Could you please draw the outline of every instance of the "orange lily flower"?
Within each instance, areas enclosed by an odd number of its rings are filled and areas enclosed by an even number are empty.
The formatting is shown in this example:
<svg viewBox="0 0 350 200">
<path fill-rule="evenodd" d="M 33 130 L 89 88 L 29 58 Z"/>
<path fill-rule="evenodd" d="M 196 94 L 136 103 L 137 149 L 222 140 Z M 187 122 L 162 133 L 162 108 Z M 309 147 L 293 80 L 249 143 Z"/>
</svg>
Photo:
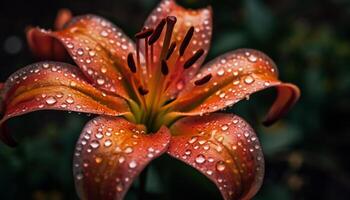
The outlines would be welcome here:
<svg viewBox="0 0 350 200">
<path fill-rule="evenodd" d="M 34 27 L 28 31 L 28 40 L 36 55 L 58 61 L 64 59 L 64 51 L 69 54 L 77 66 L 59 62 L 41 62 L 30 65 L 12 74 L 1 88 L 2 110 L 3 116 L 1 120 L 2 128 L 1 139 L 9 145 L 15 144 L 9 133 L 4 130 L 4 123 L 10 118 L 38 110 L 64 110 L 96 114 L 100 116 L 90 121 L 83 130 L 76 146 L 73 167 L 77 192 L 81 199 L 122 199 L 133 181 L 150 161 L 165 153 L 195 168 L 216 184 L 224 199 L 251 199 L 259 189 L 263 180 L 264 168 L 263 154 L 257 136 L 247 122 L 233 114 L 216 112 L 231 106 L 255 92 L 272 87 L 277 88 L 278 95 L 267 116 L 265 124 L 271 124 L 281 117 L 299 98 L 299 89 L 294 85 L 281 82 L 278 78 L 278 71 L 273 61 L 266 55 L 256 50 L 248 49 L 241 49 L 224 54 L 201 67 L 209 48 L 212 31 L 212 8 L 193 10 L 186 9 L 178 5 L 172 0 L 163 0 L 146 21 L 143 29 L 135 35 L 135 43 L 118 28 L 108 21 L 98 16 L 88 15 L 61 20 L 59 27 L 56 31 L 45 31 Z"/>
</svg>

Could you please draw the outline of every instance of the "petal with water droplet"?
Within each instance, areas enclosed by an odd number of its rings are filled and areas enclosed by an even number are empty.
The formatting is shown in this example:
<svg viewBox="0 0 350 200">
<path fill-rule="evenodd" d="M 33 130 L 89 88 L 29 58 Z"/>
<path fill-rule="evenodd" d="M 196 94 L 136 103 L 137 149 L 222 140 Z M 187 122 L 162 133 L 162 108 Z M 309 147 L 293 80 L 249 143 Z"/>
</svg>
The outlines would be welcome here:
<svg viewBox="0 0 350 200">
<path fill-rule="evenodd" d="M 2 113 L 4 114 L 0 122 L 2 125 L 9 118 L 25 114 L 29 112 L 40 110 L 63 110 L 117 116 L 125 114 L 129 112 L 128 104 L 122 98 L 109 95 L 101 95 L 101 91 L 92 86 L 78 68 L 68 64 L 56 62 L 39 62 L 23 68 L 11 75 L 5 83 L 1 92 L 2 106 Z M 0 135 L 9 134 L 6 132 L 1 132 Z M 9 139 L 9 135 L 3 137 Z"/>
<path fill-rule="evenodd" d="M 120 29 L 104 18 L 92 15 L 85 15 L 83 16 L 75 17 L 67 24 L 63 30 L 52 32 L 49 31 L 43 32 L 49 38 L 55 40 L 65 47 L 66 50 L 88 78 L 91 81 L 98 87 L 106 91 L 117 94 L 127 99 L 133 91 L 126 85 L 130 85 L 132 76 L 127 64 L 126 58 L 129 52 L 135 52 L 136 48 L 132 40 L 127 37 Z"/>
<path fill-rule="evenodd" d="M 181 119 L 171 126 L 170 130 L 173 135 L 169 148 L 168 153 L 172 156 L 197 169 L 215 183 L 226 200 L 233 199 L 251 199 L 256 193 L 260 187 L 263 179 L 264 171 L 264 160 L 260 145 L 253 130 L 244 120 L 237 116 L 230 114 L 220 114 L 216 113 L 205 116 L 186 117 Z"/>
<path fill-rule="evenodd" d="M 170 136 L 169 130 L 164 126 L 156 134 L 146 134 L 144 126 L 131 123 L 122 118 L 104 117 L 99 117 L 90 121 L 85 127 L 77 143 L 73 162 L 76 188 L 81 199 L 96 199 L 113 200 L 111 199 L 121 200 L 127 192 L 133 181 L 150 161 L 164 153 L 168 147 Z M 113 133 L 109 137 L 97 138 L 95 133 L 101 133 L 107 135 L 107 132 Z M 89 133 L 89 140 L 84 136 Z"/>
<path fill-rule="evenodd" d="M 243 99 L 249 99 L 249 96 L 254 93 L 270 87 L 276 87 L 278 91 L 278 96 L 269 113 L 266 124 L 270 124 L 277 120 L 284 114 L 295 104 L 299 97 L 300 92 L 298 88 L 294 85 L 286 83 L 282 83 L 278 78 L 278 74 L 277 69 L 273 61 L 267 56 L 261 52 L 250 49 L 241 49 L 225 54 L 206 64 L 194 80 L 184 90 L 179 96 L 169 107 L 173 105 L 173 109 L 181 115 L 199 115 L 216 111 L 232 105 Z M 197 85 L 193 83 L 207 75 L 212 74 L 211 80 L 202 85 Z"/>
</svg>

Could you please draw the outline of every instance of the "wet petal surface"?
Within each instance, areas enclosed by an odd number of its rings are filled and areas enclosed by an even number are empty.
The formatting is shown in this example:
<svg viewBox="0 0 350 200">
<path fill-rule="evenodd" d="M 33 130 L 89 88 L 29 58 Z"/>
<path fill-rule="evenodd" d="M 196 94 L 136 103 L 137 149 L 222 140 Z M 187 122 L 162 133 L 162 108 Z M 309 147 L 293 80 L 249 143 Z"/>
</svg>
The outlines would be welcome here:
<svg viewBox="0 0 350 200">
<path fill-rule="evenodd" d="M 298 88 L 291 84 L 282 83 L 278 78 L 278 74 L 276 66 L 270 58 L 261 52 L 250 49 L 241 49 L 226 54 L 217 58 L 203 67 L 200 72 L 183 91 L 180 95 L 177 100 L 172 103 L 173 109 L 181 113 L 181 115 L 199 115 L 223 109 L 234 104 L 243 99 L 248 99 L 250 95 L 256 92 L 267 88 L 274 87 L 278 88 L 278 96 L 269 114 L 268 121 L 272 123 L 284 114 L 298 100 L 300 92 Z M 211 79 L 203 81 L 209 74 Z"/>
<path fill-rule="evenodd" d="M 74 171 L 75 181 L 78 193 L 81 199 L 102 199 L 107 200 L 111 199 L 118 200 L 122 200 L 134 180 L 148 163 L 155 158 L 159 156 L 166 151 L 170 140 L 170 136 L 169 131 L 166 127 L 162 127 L 157 133 L 146 135 L 144 126 L 131 123 L 122 118 L 114 118 L 98 117 L 87 124 L 82 133 L 76 147 L 74 158 Z"/>
<path fill-rule="evenodd" d="M 90 85 L 84 76 L 77 67 L 68 64 L 56 62 L 42 62 L 27 66 L 11 75 L 5 83 L 1 93 L 3 117 L 0 122 L 1 123 L 12 117 L 39 110 L 64 110 L 88 113 L 100 114 L 116 116 L 125 114 L 129 112 L 128 106 L 124 100 L 120 98 L 106 94 Z M 0 134 L 7 134 L 5 131 Z"/>
<path fill-rule="evenodd" d="M 242 119 L 237 116 L 230 114 L 212 114 L 201 117 L 187 117 L 179 120 L 170 129 L 173 135 L 169 148 L 168 153 L 172 156 L 180 160 L 197 169 L 215 183 L 225 200 L 234 199 L 249 199 L 253 197 L 260 187 L 263 179 L 264 169 L 264 160 L 260 145 L 255 133 L 249 125 Z"/>
</svg>

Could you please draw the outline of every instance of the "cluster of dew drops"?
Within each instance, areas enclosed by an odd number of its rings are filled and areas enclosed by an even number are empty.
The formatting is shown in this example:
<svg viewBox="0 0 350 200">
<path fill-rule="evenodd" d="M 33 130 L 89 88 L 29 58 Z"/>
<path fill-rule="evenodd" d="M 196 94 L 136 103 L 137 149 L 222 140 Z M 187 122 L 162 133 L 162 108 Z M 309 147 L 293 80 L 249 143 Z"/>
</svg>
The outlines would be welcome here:
<svg viewBox="0 0 350 200">
<path fill-rule="evenodd" d="M 249 170 L 248 166 L 249 158 L 251 155 L 255 166 L 255 172 L 250 172 L 249 174 L 252 178 L 257 173 L 256 180 L 262 180 L 263 167 L 263 158 L 259 142 L 254 133 L 250 131 L 245 122 L 237 117 L 233 117 L 230 123 L 221 124 L 215 121 L 205 123 L 203 127 L 197 127 L 198 136 L 191 136 L 184 145 L 183 151 L 176 154 L 176 157 L 183 160 L 196 168 L 200 169 L 204 174 L 215 180 L 219 185 L 219 190 L 228 189 L 229 196 L 234 194 L 234 188 L 229 181 L 225 179 L 225 173 L 232 173 L 231 170 L 236 174 L 244 174 L 244 169 Z M 227 160 L 215 159 L 215 157 L 210 157 L 210 154 L 220 154 L 227 150 L 232 151 L 234 162 L 230 159 Z M 240 131 L 236 135 L 232 135 L 233 131 L 229 131 L 230 127 Z M 237 161 L 239 152 L 244 152 L 239 156 L 244 156 L 248 158 L 240 158 L 241 161 Z M 208 132 L 207 127 L 215 127 L 219 127 Z M 216 167 L 213 172 L 212 168 L 206 168 L 211 165 Z M 239 182 L 235 182 L 237 188 L 241 183 Z M 239 170 L 234 166 L 240 164 Z"/>
<path fill-rule="evenodd" d="M 276 74 L 276 69 L 273 63 L 264 55 L 260 52 L 252 50 L 248 50 L 244 51 L 242 50 L 235 53 L 230 53 L 221 57 L 213 62 L 208 64 L 210 67 L 206 68 L 200 73 L 197 74 L 197 78 L 203 77 L 210 73 L 214 76 L 208 83 L 198 88 L 204 93 L 213 90 L 217 90 L 214 95 L 208 98 L 218 98 L 218 101 L 211 101 L 211 103 L 205 102 L 200 105 L 199 112 L 201 116 L 205 113 L 227 108 L 232 105 L 245 98 L 245 99 L 249 100 L 249 95 L 259 90 L 272 86 L 271 81 L 262 79 L 257 76 L 257 74 L 268 73 Z M 229 84 L 221 85 L 228 79 L 232 79 Z M 226 73 L 231 74 L 231 76 L 227 76 Z M 267 74 L 265 75 L 272 76 Z"/>
<path fill-rule="evenodd" d="M 38 87 L 41 87 L 41 82 L 52 81 L 48 79 L 49 77 L 53 78 L 55 82 L 58 82 L 58 86 L 62 86 L 77 87 L 78 84 L 88 84 L 77 75 L 78 71 L 70 69 L 72 68 L 66 65 L 53 62 L 41 62 L 26 67 L 20 70 L 9 77 L 6 88 L 20 87 L 28 79 L 34 82 L 30 85 L 37 83 L 38 81 Z M 86 106 L 82 104 L 77 103 L 74 98 L 74 94 L 67 93 L 65 92 L 56 91 L 52 92 L 44 93 L 37 95 L 35 99 L 36 103 L 33 105 L 37 105 L 37 109 L 43 109 L 52 106 L 56 108 L 73 110 L 79 112 L 84 110 Z M 22 107 L 18 107 L 17 110 L 9 114 L 9 116 L 16 113 L 20 112 L 27 112 L 29 108 L 25 105 Z M 45 80 L 40 79 L 41 77 L 45 77 Z M 43 83 L 43 87 L 46 85 Z M 106 94 L 100 94 L 104 96 Z M 32 106 L 30 109 L 34 109 Z M 58 73 L 57 77 L 55 74 Z"/>
<path fill-rule="evenodd" d="M 115 179 L 117 192 L 122 192 L 126 184 L 130 184 L 130 179 L 138 173 L 134 169 L 138 170 L 143 168 L 136 168 L 140 165 L 144 165 L 147 161 L 156 157 L 167 144 L 163 144 L 155 146 L 144 144 L 140 137 L 144 137 L 145 132 L 136 128 L 125 130 L 122 128 L 114 129 L 105 124 L 100 123 L 96 120 L 92 121 L 93 126 L 96 126 L 96 130 L 88 126 L 86 130 L 84 130 L 79 140 L 75 150 L 75 162 L 74 160 L 75 177 L 77 181 L 81 181 L 84 177 L 85 172 L 89 174 L 88 170 L 89 163 L 94 162 L 97 164 L 112 162 L 114 162 L 118 165 L 120 170 L 125 165 L 128 169 L 128 173 L 124 173 L 111 178 Z M 131 137 L 128 140 L 128 145 L 118 143 L 120 143 L 119 139 L 123 138 L 131 133 Z M 138 146 L 147 147 L 146 150 L 139 149 Z M 86 158 L 92 158 L 86 160 L 82 154 L 88 155 Z M 103 156 L 100 156 L 100 152 Z M 137 160 L 135 159 L 137 155 Z M 89 155 L 93 154 L 93 156 Z"/>
</svg>

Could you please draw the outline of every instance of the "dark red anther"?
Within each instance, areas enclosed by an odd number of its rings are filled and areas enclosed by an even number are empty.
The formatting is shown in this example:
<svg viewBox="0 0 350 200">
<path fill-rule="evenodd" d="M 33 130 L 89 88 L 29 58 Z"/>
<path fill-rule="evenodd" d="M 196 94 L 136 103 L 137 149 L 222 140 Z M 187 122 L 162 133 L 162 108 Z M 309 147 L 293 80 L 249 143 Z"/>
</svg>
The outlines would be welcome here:
<svg viewBox="0 0 350 200">
<path fill-rule="evenodd" d="M 208 82 L 213 77 L 211 76 L 213 75 L 209 74 L 200 79 L 194 82 L 195 85 L 198 86 L 202 85 Z"/>
<path fill-rule="evenodd" d="M 149 39 L 148 42 L 149 45 L 151 45 L 155 43 L 159 38 L 166 23 L 166 20 L 164 19 L 162 19 L 156 27 Z"/>
<path fill-rule="evenodd" d="M 141 39 L 149 37 L 154 31 L 152 28 L 144 28 L 143 30 L 135 34 L 135 36 L 137 39 Z"/>
<path fill-rule="evenodd" d="M 166 60 L 168 60 L 170 58 L 176 47 L 176 42 L 172 42 L 167 52 L 166 56 Z"/>
<path fill-rule="evenodd" d="M 169 73 L 169 69 L 166 61 L 164 60 L 162 60 L 161 65 L 161 71 L 164 76 L 165 76 Z"/>
<path fill-rule="evenodd" d="M 194 31 L 194 27 L 192 27 L 194 26 L 190 27 L 185 36 L 183 40 L 179 49 L 179 52 L 180 56 L 183 56 L 185 52 L 185 51 L 189 44 L 193 36 Z"/>
<path fill-rule="evenodd" d="M 200 50 L 196 51 L 194 55 L 187 60 L 184 64 L 184 69 L 188 69 L 189 68 L 204 54 L 204 50 L 202 49 L 198 49 Z"/>
<path fill-rule="evenodd" d="M 143 96 L 149 93 L 149 90 L 146 89 L 141 86 L 139 87 L 138 88 L 138 92 Z"/>
<path fill-rule="evenodd" d="M 133 54 L 131 53 L 129 53 L 127 58 L 127 62 L 130 70 L 131 72 L 136 73 L 137 68 L 136 67 L 135 60 L 134 62 Z"/>
</svg>

